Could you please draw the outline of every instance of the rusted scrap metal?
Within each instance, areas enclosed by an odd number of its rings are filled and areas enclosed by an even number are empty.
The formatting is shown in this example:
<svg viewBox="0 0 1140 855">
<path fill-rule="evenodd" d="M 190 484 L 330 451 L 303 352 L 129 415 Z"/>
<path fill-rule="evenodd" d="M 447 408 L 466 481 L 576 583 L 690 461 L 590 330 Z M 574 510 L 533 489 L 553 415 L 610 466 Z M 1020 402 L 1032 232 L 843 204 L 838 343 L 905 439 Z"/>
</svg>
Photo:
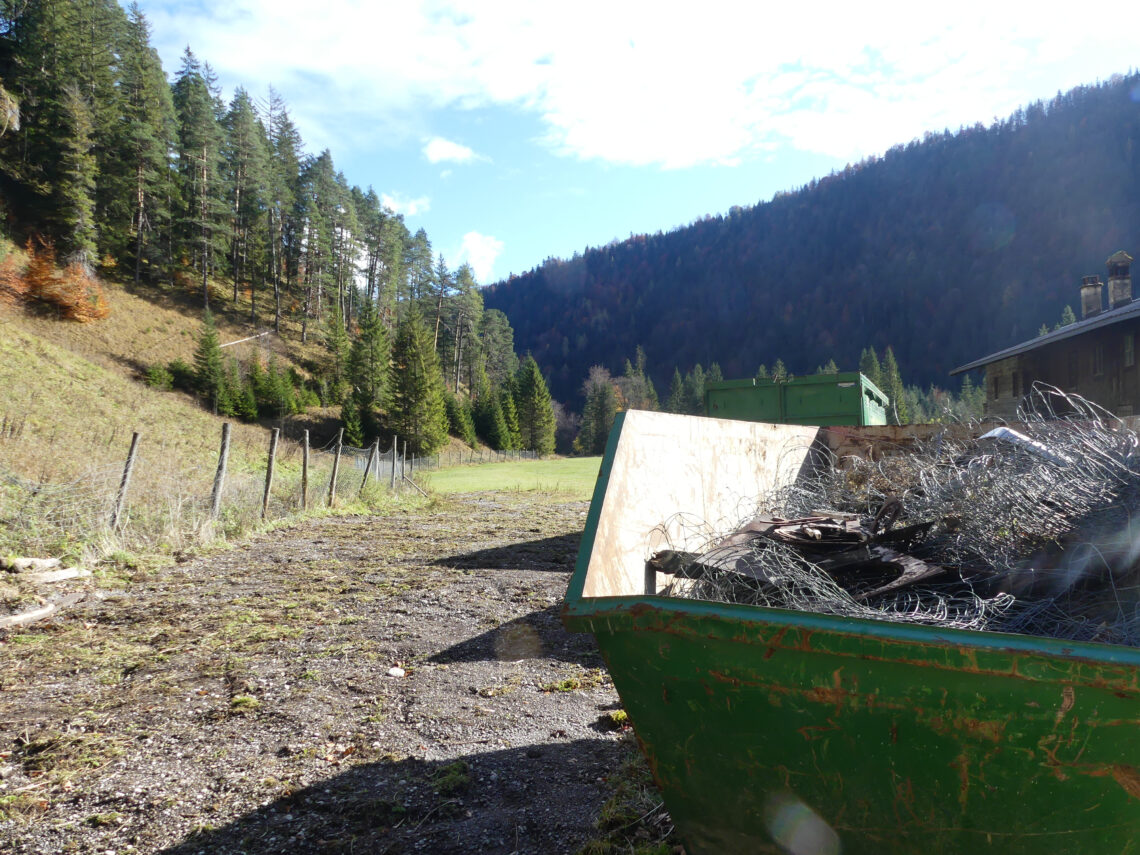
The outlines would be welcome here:
<svg viewBox="0 0 1140 855">
<path fill-rule="evenodd" d="M 902 454 L 835 458 L 779 493 L 757 497 L 759 512 L 727 534 L 707 537 L 701 527 L 680 531 L 680 551 L 666 550 L 651 557 L 647 568 L 666 575 L 666 591 L 673 595 L 887 620 L 901 620 L 968 629 L 984 629 L 1140 646 L 1140 438 L 1118 419 L 1085 400 L 1045 387 L 1035 387 L 1018 429 L 1000 428 L 973 439 L 956 429 L 916 442 Z"/>
<path fill-rule="evenodd" d="M 755 559 L 766 543 L 778 544 L 794 549 L 861 602 L 941 576 L 946 572 L 944 568 L 900 552 L 888 545 L 905 544 L 929 530 L 932 525 L 923 523 L 895 531 L 879 531 L 888 503 L 895 517 L 902 505 L 893 498 L 870 520 L 863 522 L 854 514 L 820 512 L 806 517 L 786 519 L 773 515 L 758 516 L 716 543 L 706 552 L 699 554 L 665 550 L 654 554 L 647 563 L 648 569 L 668 575 L 691 579 L 721 578 L 729 584 L 739 584 L 755 590 L 757 584 L 772 585 L 772 578 Z"/>
</svg>

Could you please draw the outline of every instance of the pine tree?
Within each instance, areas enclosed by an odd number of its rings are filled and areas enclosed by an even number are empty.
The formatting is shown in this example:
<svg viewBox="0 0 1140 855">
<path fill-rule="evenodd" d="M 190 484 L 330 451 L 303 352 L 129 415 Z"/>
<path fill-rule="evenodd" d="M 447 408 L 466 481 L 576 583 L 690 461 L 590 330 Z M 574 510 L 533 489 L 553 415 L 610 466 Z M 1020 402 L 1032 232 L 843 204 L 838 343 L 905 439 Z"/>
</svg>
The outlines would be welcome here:
<svg viewBox="0 0 1140 855">
<path fill-rule="evenodd" d="M 511 448 L 511 437 L 503 413 L 500 396 L 493 391 L 483 375 L 477 389 L 472 416 L 477 435 L 491 448 L 497 450 L 505 450 Z"/>
<path fill-rule="evenodd" d="M 891 410 L 889 414 L 891 423 L 902 425 L 910 423 L 910 416 L 905 397 L 905 389 L 898 365 L 895 359 L 892 348 L 888 346 L 884 358 L 882 366 L 882 372 L 884 384 L 883 390 L 891 401 Z"/>
<path fill-rule="evenodd" d="M 830 359 L 823 366 L 819 368 L 817 373 L 822 374 L 838 374 L 839 370 L 837 364 L 834 359 Z"/>
<path fill-rule="evenodd" d="M 200 270 L 204 305 L 209 308 L 209 275 L 219 252 L 224 251 L 223 232 L 220 223 L 226 209 L 221 197 L 220 165 L 221 131 L 217 120 L 215 99 L 210 90 L 209 69 L 201 65 L 188 47 L 183 56 L 183 64 L 173 84 L 173 99 L 178 121 L 178 165 L 182 191 L 182 205 L 179 220 L 180 247 Z"/>
<path fill-rule="evenodd" d="M 775 381 L 783 381 L 787 379 L 788 375 L 787 370 L 782 360 L 778 358 L 775 363 L 772 370 L 772 379 Z"/>
<path fill-rule="evenodd" d="M 678 368 L 675 367 L 665 408 L 666 412 L 678 414 L 686 412 L 684 383 Z"/>
<path fill-rule="evenodd" d="M 348 360 L 348 376 L 355 399 L 366 416 L 366 427 L 373 427 L 376 409 L 382 404 L 390 356 L 390 346 L 387 332 L 373 302 L 366 297 L 362 303 L 359 315 L 359 331 L 351 345 Z"/>
<path fill-rule="evenodd" d="M 499 401 L 503 419 L 507 429 L 507 444 L 503 446 L 504 450 L 525 448 L 522 444 L 522 436 L 515 396 L 510 384 L 505 383 L 499 391 Z"/>
<path fill-rule="evenodd" d="M 1066 326 L 1076 322 L 1075 314 L 1070 305 L 1066 305 L 1063 310 L 1060 323 L 1061 326 Z"/>
<path fill-rule="evenodd" d="M 878 388 L 883 389 L 883 378 L 882 369 L 876 353 L 873 347 L 863 348 L 863 350 L 860 358 L 859 367 L 860 372 Z"/>
<path fill-rule="evenodd" d="M 597 455 L 604 452 L 606 443 L 618 411 L 618 402 L 614 387 L 614 383 L 608 372 L 602 366 L 594 366 L 583 386 L 585 401 L 578 435 L 574 441 L 574 451 L 580 454 Z"/>
<path fill-rule="evenodd" d="M 682 412 L 693 415 L 702 415 L 704 411 L 704 398 L 706 375 L 702 366 L 698 363 L 684 377 L 684 403 Z"/>
<path fill-rule="evenodd" d="M 520 367 L 518 375 L 518 418 L 521 444 L 524 449 L 532 450 L 543 456 L 553 453 L 554 448 L 555 422 L 551 397 L 539 367 L 533 357 L 528 356 Z"/>
<path fill-rule="evenodd" d="M 330 370 L 327 376 L 331 383 L 334 397 L 340 400 L 343 396 L 348 373 L 348 364 L 351 342 L 338 302 L 326 317 L 324 324 L 324 343 L 329 355 Z"/>
<path fill-rule="evenodd" d="M 194 374 L 196 391 L 205 400 L 212 411 L 217 413 L 219 401 L 223 393 L 225 378 L 222 353 L 214 320 L 212 314 L 208 310 L 204 313 L 203 323 L 194 357 Z"/>
<path fill-rule="evenodd" d="M 758 368 L 755 375 L 755 379 L 760 380 L 765 380 L 769 379 L 769 373 L 768 369 L 766 365 L 762 363 Z"/>
<path fill-rule="evenodd" d="M 421 454 L 431 454 L 446 442 L 448 425 L 444 395 L 445 390 L 437 356 L 432 345 L 431 333 L 424 323 L 422 316 L 413 308 L 397 329 L 389 378 L 389 425 L 398 435 L 407 437 L 409 446 Z"/>
<path fill-rule="evenodd" d="M 252 101 L 244 89 L 239 87 L 235 93 L 224 121 L 225 135 L 223 150 L 229 206 L 230 273 L 233 279 L 233 303 L 238 302 L 240 282 L 250 281 L 251 287 L 251 303 L 255 302 L 251 273 L 265 269 L 255 252 L 262 246 L 256 229 L 266 208 L 268 143 L 263 128 L 258 121 Z"/>
<path fill-rule="evenodd" d="M 358 448 L 364 447 L 365 441 L 364 432 L 359 407 L 350 395 L 345 394 L 341 406 L 341 421 L 344 432 L 343 438 L 346 445 Z"/>
<path fill-rule="evenodd" d="M 449 392 L 445 397 L 446 408 L 450 434 L 459 438 L 472 448 L 477 448 L 477 439 L 471 410 L 466 401 Z"/>
<path fill-rule="evenodd" d="M 166 201 L 171 192 L 169 163 L 175 124 L 173 101 L 157 52 L 151 47 L 149 23 L 136 3 L 131 3 L 121 62 L 123 114 L 121 136 L 116 142 L 122 153 L 115 167 L 106 177 L 114 195 L 114 203 L 109 206 L 109 226 L 104 237 L 111 251 L 122 251 L 133 242 L 134 282 L 141 282 L 143 268 L 156 269 L 162 261 L 153 237 L 168 221 L 170 214 Z"/>
</svg>

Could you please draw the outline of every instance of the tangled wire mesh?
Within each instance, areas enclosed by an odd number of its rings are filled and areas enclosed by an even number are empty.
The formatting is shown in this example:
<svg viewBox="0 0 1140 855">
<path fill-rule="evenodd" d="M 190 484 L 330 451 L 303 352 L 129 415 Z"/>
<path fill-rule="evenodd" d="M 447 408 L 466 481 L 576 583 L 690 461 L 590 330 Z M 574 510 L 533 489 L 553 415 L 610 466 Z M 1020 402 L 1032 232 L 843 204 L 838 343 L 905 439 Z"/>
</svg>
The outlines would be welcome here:
<svg viewBox="0 0 1140 855">
<path fill-rule="evenodd" d="M 1038 383 L 1022 404 L 1016 430 L 1003 426 L 989 432 L 950 430 L 874 459 L 851 457 L 821 459 L 792 485 L 757 498 L 735 526 L 712 528 L 683 514 L 664 522 L 659 531 L 672 533 L 668 545 L 680 546 L 654 555 L 650 565 L 674 577 L 666 590 L 670 595 L 890 621 L 902 621 L 962 629 L 999 631 L 1140 646 L 1140 441 L 1121 420 L 1087 400 Z"/>
</svg>

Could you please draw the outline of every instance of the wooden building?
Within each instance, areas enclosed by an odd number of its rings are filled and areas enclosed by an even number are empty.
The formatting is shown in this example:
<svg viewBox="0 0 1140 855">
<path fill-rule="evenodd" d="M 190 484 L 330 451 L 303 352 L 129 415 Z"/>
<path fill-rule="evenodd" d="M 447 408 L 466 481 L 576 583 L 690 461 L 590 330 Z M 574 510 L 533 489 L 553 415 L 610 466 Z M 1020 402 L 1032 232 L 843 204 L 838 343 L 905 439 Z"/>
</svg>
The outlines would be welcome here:
<svg viewBox="0 0 1140 855">
<path fill-rule="evenodd" d="M 1104 300 L 1104 285 L 1098 276 L 1085 276 L 1080 286 L 1081 318 L 1075 322 L 954 369 L 951 375 L 985 367 L 985 415 L 1010 419 L 1015 417 L 1018 406 L 1036 380 L 1091 400 L 1120 416 L 1140 415 L 1140 368 L 1137 364 L 1137 343 L 1140 338 L 1140 300 L 1133 301 L 1130 272 L 1131 256 L 1120 250 L 1108 259 L 1107 306 Z"/>
</svg>

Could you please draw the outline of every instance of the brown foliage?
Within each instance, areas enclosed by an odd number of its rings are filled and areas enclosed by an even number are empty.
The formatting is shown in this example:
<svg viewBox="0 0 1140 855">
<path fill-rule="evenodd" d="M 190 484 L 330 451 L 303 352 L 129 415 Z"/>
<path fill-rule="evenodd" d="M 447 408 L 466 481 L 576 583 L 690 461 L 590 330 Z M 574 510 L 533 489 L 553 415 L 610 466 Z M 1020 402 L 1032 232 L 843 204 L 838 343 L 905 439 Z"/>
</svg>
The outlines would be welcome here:
<svg viewBox="0 0 1140 855">
<path fill-rule="evenodd" d="M 104 318 L 111 313 L 101 282 L 84 264 L 72 263 L 61 272 L 56 269 L 54 245 L 48 240 L 40 239 L 38 245 L 29 238 L 26 247 L 28 262 L 21 278 L 13 272 L 13 280 L 22 279 L 22 288 L 14 286 L 14 299 L 35 300 L 53 305 L 58 308 L 63 318 L 83 323 Z M 0 282 L 5 279 L 3 266 L 0 270 Z M 0 292 L 4 289 L 0 283 Z"/>
</svg>

